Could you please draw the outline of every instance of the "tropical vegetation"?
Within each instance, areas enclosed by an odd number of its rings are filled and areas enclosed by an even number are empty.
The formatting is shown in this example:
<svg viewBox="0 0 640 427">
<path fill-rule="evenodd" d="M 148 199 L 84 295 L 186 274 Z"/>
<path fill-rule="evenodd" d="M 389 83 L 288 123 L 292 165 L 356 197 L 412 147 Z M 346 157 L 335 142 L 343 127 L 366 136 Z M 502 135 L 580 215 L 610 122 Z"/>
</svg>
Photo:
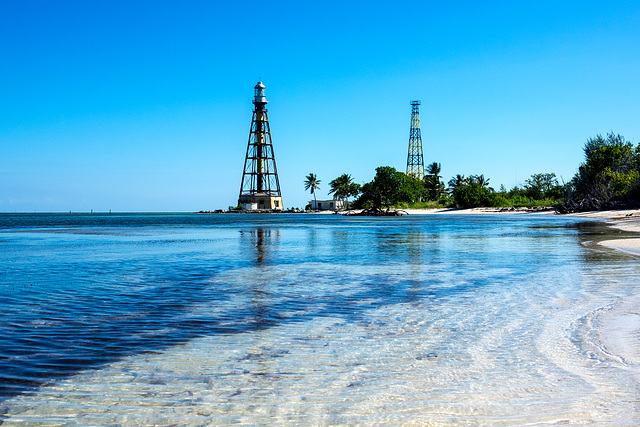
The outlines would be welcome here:
<svg viewBox="0 0 640 427">
<path fill-rule="evenodd" d="M 490 185 L 490 180 L 483 175 L 473 175 L 467 176 L 459 174 L 450 179 L 446 188 L 439 175 L 440 165 L 434 162 L 428 169 L 428 173 L 421 182 L 389 166 L 383 166 L 376 169 L 376 174 L 372 182 L 362 185 L 360 197 L 354 202 L 353 207 L 373 211 L 379 211 L 391 208 L 463 208 L 486 207 L 549 207 L 561 204 L 565 187 L 559 184 L 554 173 L 543 173 L 531 175 L 522 188 L 516 186 L 507 191 L 503 185 L 497 192 Z"/>
<path fill-rule="evenodd" d="M 470 208 L 488 206 L 495 206 L 496 200 L 493 189 L 489 185 L 489 180 L 482 175 L 474 175 L 467 177 L 458 175 L 449 181 L 450 195 L 455 206 L 461 208 Z"/>
<path fill-rule="evenodd" d="M 584 147 L 585 161 L 579 168 L 576 174 L 569 184 L 566 203 L 560 208 L 565 212 L 608 209 L 629 206 L 637 206 L 640 202 L 640 144 L 635 147 L 622 136 L 611 132 L 605 138 L 600 135 L 589 139 Z"/>
<path fill-rule="evenodd" d="M 335 198 L 336 198 L 342 201 L 344 206 L 349 206 L 349 197 L 355 197 L 360 193 L 361 189 L 361 185 L 353 182 L 351 175 L 345 173 L 329 182 L 330 189 L 329 194 L 333 194 Z"/>
<path fill-rule="evenodd" d="M 354 183 L 350 174 L 344 174 L 330 182 L 330 194 L 339 199 L 348 201 L 348 197 L 357 197 L 351 207 L 374 213 L 378 213 L 391 208 L 419 208 L 530 207 L 554 207 L 560 212 L 607 209 L 626 206 L 640 206 L 640 143 L 636 147 L 619 134 L 610 133 L 605 137 L 600 135 L 588 139 L 584 148 L 585 162 L 580 165 L 577 173 L 569 183 L 560 183 L 555 173 L 549 172 L 532 174 L 521 186 L 515 186 L 508 191 L 502 184 L 497 191 L 490 186 L 490 179 L 481 174 L 467 176 L 458 174 L 451 178 L 446 187 L 442 180 L 440 163 L 434 162 L 428 165 L 423 180 L 418 180 L 389 166 L 378 166 L 373 181 L 361 185 Z M 311 173 L 305 182 L 305 190 L 311 189 L 313 195 L 321 182 Z"/>
<path fill-rule="evenodd" d="M 446 196 L 446 189 L 444 184 L 441 180 L 441 176 L 439 175 L 441 171 L 441 167 L 440 163 L 434 162 L 427 166 L 427 175 L 423 178 L 424 186 L 428 196 L 428 201 L 437 201 L 441 199 Z"/>
<path fill-rule="evenodd" d="M 305 191 L 309 189 L 312 195 L 313 193 L 314 198 L 314 202 L 316 202 L 317 201 L 316 196 L 316 190 L 320 189 L 320 184 L 321 182 L 314 173 L 308 173 L 310 174 L 306 176 L 304 183 L 304 187 Z"/>
<path fill-rule="evenodd" d="M 384 209 L 388 209 L 398 203 L 407 202 L 414 202 L 420 200 L 425 193 L 424 187 L 422 181 L 416 179 L 389 166 L 376 167 L 376 174 L 371 182 L 364 184 L 361 189 L 361 195 L 354 203 L 354 207 L 373 212 L 379 212 Z"/>
</svg>

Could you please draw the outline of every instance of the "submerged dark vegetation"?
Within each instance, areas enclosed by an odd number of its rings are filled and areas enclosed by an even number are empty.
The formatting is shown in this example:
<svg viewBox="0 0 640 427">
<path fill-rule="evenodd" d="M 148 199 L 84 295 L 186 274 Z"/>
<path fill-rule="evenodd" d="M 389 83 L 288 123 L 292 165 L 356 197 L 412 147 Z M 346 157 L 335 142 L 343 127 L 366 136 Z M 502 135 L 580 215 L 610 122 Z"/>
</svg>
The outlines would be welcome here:
<svg viewBox="0 0 640 427">
<path fill-rule="evenodd" d="M 456 175 L 445 185 L 440 174 L 441 166 L 436 162 L 429 164 L 424 179 L 420 180 L 388 166 L 379 166 L 372 181 L 361 185 L 354 183 L 349 174 L 344 174 L 330 182 L 330 194 L 351 209 L 363 209 L 367 213 L 375 214 L 394 209 L 417 208 L 465 208 L 486 207 L 509 208 L 553 208 L 560 213 L 611 209 L 640 206 L 640 143 L 636 147 L 622 136 L 611 132 L 604 137 L 600 135 L 588 139 L 584 147 L 585 159 L 571 181 L 560 183 L 555 173 L 536 173 L 526 180 L 522 186 L 516 186 L 508 190 L 502 184 L 497 191 L 489 185 L 489 179 L 481 175 Z M 313 188 L 312 193 L 319 188 L 320 182 L 314 174 L 310 174 L 305 182 L 305 189 Z M 356 199 L 349 203 L 349 197 Z"/>
</svg>

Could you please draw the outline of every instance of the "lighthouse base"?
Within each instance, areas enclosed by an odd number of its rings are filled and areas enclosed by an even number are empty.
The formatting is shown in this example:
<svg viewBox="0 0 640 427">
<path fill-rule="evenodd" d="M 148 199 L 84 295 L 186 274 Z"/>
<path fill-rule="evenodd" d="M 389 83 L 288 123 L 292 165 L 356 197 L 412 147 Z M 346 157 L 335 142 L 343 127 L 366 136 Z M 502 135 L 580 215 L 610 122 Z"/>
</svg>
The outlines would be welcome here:
<svg viewBox="0 0 640 427">
<path fill-rule="evenodd" d="M 243 211 L 262 210 L 283 210 L 283 205 L 281 196 L 261 193 L 257 193 L 255 194 L 249 194 L 240 196 L 238 203 L 242 208 Z"/>
</svg>

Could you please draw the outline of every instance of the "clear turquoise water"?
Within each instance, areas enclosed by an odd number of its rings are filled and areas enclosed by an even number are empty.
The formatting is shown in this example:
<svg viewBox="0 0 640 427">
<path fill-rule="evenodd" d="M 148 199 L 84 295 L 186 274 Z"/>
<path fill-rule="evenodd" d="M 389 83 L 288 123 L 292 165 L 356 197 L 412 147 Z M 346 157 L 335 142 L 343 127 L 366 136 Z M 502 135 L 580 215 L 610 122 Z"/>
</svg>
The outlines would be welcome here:
<svg viewBox="0 0 640 427">
<path fill-rule="evenodd" d="M 173 214 L 75 215 L 18 215 L 0 214 L 0 420 L 7 424 L 143 425 L 310 424 L 473 424 L 510 425 L 571 422 L 633 425 L 640 423 L 640 368 L 634 356 L 637 333 L 611 328 L 640 305 L 640 265 L 637 259 L 590 243 L 615 232 L 582 220 L 552 216 L 506 215 L 407 216 L 398 218 L 359 218 L 334 215 L 207 215 Z"/>
</svg>

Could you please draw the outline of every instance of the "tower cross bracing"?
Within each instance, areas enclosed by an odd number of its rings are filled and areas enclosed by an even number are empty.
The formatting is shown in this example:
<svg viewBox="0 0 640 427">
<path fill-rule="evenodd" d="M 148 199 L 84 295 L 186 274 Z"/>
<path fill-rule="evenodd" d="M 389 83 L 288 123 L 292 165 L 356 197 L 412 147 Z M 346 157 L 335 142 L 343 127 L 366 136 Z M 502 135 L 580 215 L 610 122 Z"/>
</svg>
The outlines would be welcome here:
<svg viewBox="0 0 640 427">
<path fill-rule="evenodd" d="M 422 180 L 425 174 L 420 124 L 419 110 L 420 100 L 411 101 L 412 110 L 408 152 L 406 174 L 420 180 Z"/>
<path fill-rule="evenodd" d="M 265 86 L 259 81 L 255 88 L 254 107 L 250 132 L 245 159 L 239 198 L 239 202 L 243 210 L 282 210 L 283 208 L 279 182 L 266 106 L 268 102 L 265 95 Z"/>
</svg>

